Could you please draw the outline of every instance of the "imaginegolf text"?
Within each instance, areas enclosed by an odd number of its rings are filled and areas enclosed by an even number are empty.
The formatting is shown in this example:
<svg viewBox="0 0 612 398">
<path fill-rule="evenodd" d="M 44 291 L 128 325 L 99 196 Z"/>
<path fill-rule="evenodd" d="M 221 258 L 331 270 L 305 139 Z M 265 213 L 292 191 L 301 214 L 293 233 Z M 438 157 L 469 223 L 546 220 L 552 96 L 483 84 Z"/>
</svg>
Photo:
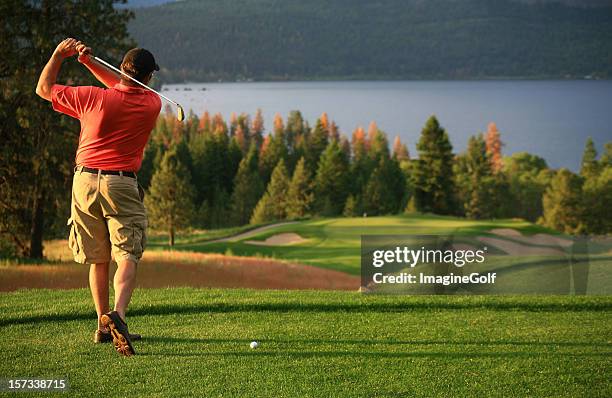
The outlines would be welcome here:
<svg viewBox="0 0 612 398">
<path fill-rule="evenodd" d="M 478 273 L 473 273 L 467 276 L 450 274 L 446 275 L 426 275 L 422 273 L 419 273 L 417 281 L 417 275 L 406 273 L 402 273 L 394 275 L 385 275 L 382 273 L 375 273 L 373 276 L 373 282 L 377 284 L 412 284 L 416 283 L 423 284 L 440 284 L 446 286 L 453 284 L 491 284 L 495 283 L 496 273 L 487 273 L 485 276 Z"/>
</svg>

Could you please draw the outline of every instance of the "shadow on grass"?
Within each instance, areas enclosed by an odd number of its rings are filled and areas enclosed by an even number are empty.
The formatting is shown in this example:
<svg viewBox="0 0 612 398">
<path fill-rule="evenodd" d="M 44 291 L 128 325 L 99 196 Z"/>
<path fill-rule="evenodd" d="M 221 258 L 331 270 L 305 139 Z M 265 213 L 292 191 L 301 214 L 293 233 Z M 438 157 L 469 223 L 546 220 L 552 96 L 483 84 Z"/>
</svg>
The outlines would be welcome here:
<svg viewBox="0 0 612 398">
<path fill-rule="evenodd" d="M 504 301 L 500 300 L 466 302 L 458 301 L 454 302 L 450 301 L 420 301 L 396 303 L 390 302 L 334 303 L 254 303 L 236 304 L 220 303 L 185 305 L 161 304 L 141 307 L 137 307 L 129 311 L 129 316 L 172 315 L 211 313 L 266 312 L 331 313 L 335 312 L 348 313 L 393 313 L 410 311 L 461 310 L 468 309 L 481 310 L 546 312 L 593 311 L 612 311 L 612 302 L 566 302 L 562 303 L 546 302 L 542 303 L 529 302 Z M 88 320 L 95 316 L 91 311 L 77 312 L 53 313 L 42 315 L 9 317 L 0 320 L 0 327 L 15 324 Z"/>
<path fill-rule="evenodd" d="M 138 356 L 189 357 L 213 357 L 217 356 L 240 357 L 269 357 L 318 358 L 331 357 L 370 358 L 374 359 L 389 358 L 436 358 L 445 359 L 486 358 L 531 358 L 538 357 L 543 358 L 552 356 L 559 357 L 571 357 L 575 358 L 598 357 L 607 357 L 611 354 L 607 352 L 597 353 L 588 353 L 582 352 L 574 353 L 538 351 L 512 351 L 490 352 L 454 352 L 432 351 L 408 352 L 364 351 L 288 351 L 275 351 L 251 350 L 249 351 L 195 351 L 173 352 L 161 351 L 139 352 Z"/>
<path fill-rule="evenodd" d="M 501 340 L 490 341 L 478 340 L 468 340 L 464 341 L 448 340 L 398 340 L 354 339 L 350 340 L 342 339 L 257 339 L 260 344 L 318 345 L 325 344 L 360 345 L 377 346 L 382 345 L 399 346 L 403 345 L 410 346 L 444 345 L 455 346 L 531 346 L 554 347 L 593 347 L 608 346 L 612 349 L 612 344 L 597 342 L 579 342 L 531 341 Z M 145 343 L 200 344 L 242 344 L 240 345 L 248 344 L 253 340 L 247 339 L 190 338 L 188 337 L 174 337 L 154 336 L 145 338 Z"/>
</svg>

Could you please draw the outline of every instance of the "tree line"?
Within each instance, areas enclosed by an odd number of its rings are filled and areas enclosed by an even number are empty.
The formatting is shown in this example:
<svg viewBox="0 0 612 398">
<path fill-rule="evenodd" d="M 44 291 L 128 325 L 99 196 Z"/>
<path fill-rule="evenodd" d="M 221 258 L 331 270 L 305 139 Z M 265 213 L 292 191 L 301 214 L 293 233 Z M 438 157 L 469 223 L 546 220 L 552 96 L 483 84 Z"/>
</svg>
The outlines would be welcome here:
<svg viewBox="0 0 612 398">
<path fill-rule="evenodd" d="M 211 115 L 206 111 L 199 117 L 192 113 L 184 123 L 178 123 L 169 109 L 159 120 L 146 149 L 139 180 L 148 192 L 146 203 L 153 228 L 169 231 L 171 244 L 175 231 L 184 227 L 215 228 L 297 219 L 314 216 L 371 216 L 409 212 L 423 212 L 480 219 L 519 217 L 568 233 L 581 234 L 602 234 L 612 232 L 612 221 L 605 204 L 612 194 L 612 142 L 606 144 L 599 159 L 593 141 L 588 138 L 580 173 L 576 175 L 567 169 L 551 170 L 543 158 L 523 152 L 503 157 L 501 135 L 493 122 L 485 132 L 472 136 L 465 151 L 455 155 L 448 134 L 434 115 L 426 121 L 416 147 L 419 156 L 412 158 L 405 144 L 397 136 L 391 145 L 387 136 L 374 122 L 366 130 L 359 126 L 348 139 L 325 112 L 311 127 L 298 111 L 291 111 L 286 120 L 276 114 L 270 133 L 266 134 L 261 110 L 253 117 L 233 114 L 227 123 L 220 114 Z"/>
</svg>

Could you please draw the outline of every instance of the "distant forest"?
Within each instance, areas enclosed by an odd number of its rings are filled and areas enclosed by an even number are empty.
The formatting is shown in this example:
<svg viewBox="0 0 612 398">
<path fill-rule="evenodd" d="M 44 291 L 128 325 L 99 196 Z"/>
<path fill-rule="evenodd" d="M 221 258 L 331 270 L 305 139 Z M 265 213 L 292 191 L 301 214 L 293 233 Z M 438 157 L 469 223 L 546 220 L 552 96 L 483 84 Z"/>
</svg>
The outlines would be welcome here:
<svg viewBox="0 0 612 398">
<path fill-rule="evenodd" d="M 589 2 L 603 7 L 577 7 L 566 3 L 517 0 L 382 0 L 376 1 L 354 0 L 231 0 L 186 0 L 162 5 L 135 9 L 135 19 L 129 23 L 129 31 L 139 45 L 154 51 L 162 68 L 160 75 L 163 82 L 204 81 L 330 79 L 472 79 L 505 78 L 612 78 L 612 7 L 609 2 Z"/>
</svg>

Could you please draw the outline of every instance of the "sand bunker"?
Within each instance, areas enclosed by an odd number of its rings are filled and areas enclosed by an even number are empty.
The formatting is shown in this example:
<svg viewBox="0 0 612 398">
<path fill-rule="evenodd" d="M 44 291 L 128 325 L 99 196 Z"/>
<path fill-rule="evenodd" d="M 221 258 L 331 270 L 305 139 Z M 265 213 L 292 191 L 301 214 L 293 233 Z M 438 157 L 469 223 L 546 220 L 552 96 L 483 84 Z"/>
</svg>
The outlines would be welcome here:
<svg viewBox="0 0 612 398">
<path fill-rule="evenodd" d="M 301 243 L 307 241 L 299 235 L 295 233 L 283 233 L 275 235 L 269 237 L 263 241 L 255 241 L 251 240 L 243 242 L 249 244 L 263 246 L 278 246 L 294 244 Z"/>
<path fill-rule="evenodd" d="M 511 255 L 556 255 L 554 256 L 564 255 L 564 251 L 561 249 L 557 249 L 549 247 L 533 246 L 525 245 L 521 243 L 497 238 L 487 237 L 477 237 L 478 240 L 488 245 L 493 246 Z M 531 243 L 536 243 L 531 240 L 528 241 Z"/>
<path fill-rule="evenodd" d="M 492 229 L 490 232 L 496 235 L 507 237 L 526 243 L 530 244 L 551 246 L 568 247 L 574 243 L 569 239 L 564 238 L 548 234 L 539 233 L 532 236 L 524 236 L 518 231 L 511 229 L 500 228 L 498 229 Z"/>
</svg>

